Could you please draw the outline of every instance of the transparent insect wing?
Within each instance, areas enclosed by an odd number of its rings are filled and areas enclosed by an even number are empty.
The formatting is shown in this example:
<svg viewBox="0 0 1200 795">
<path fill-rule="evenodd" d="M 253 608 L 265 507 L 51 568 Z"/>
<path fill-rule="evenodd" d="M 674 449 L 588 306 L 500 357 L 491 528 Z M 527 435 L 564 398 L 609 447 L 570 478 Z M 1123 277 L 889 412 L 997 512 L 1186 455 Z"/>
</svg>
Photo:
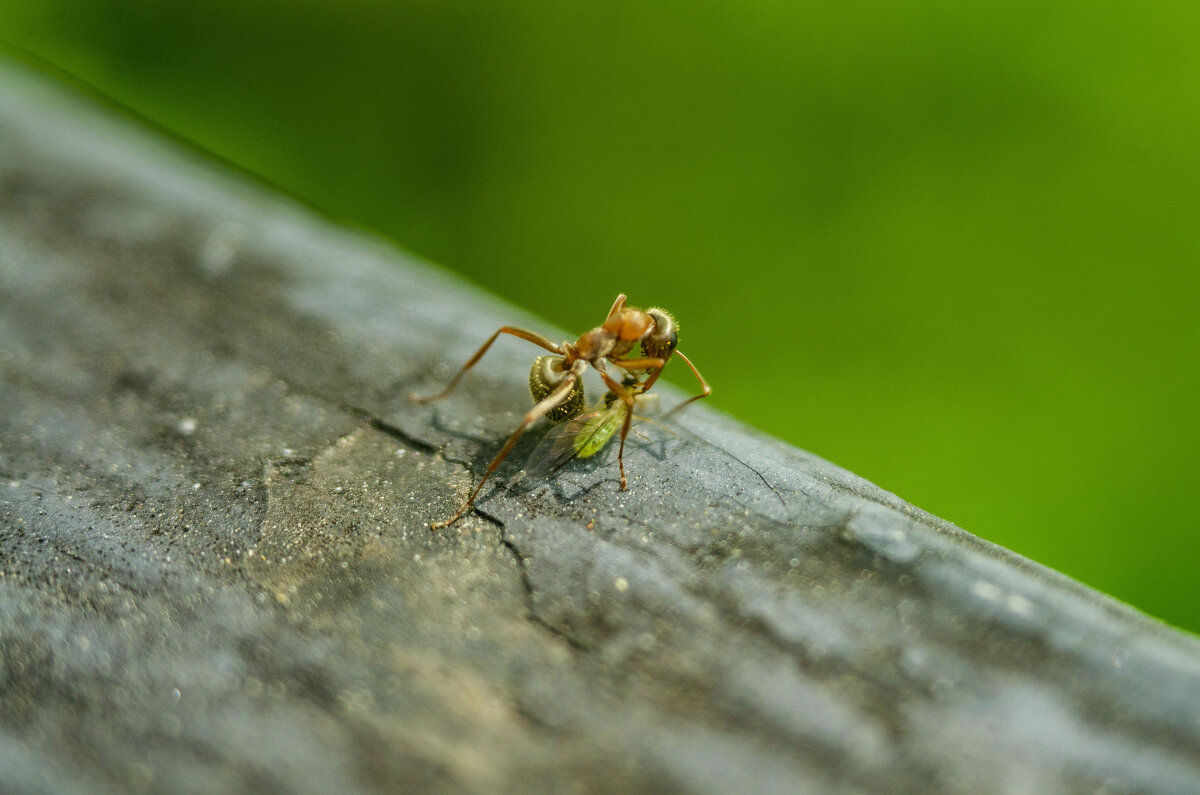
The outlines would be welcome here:
<svg viewBox="0 0 1200 795">
<path fill-rule="evenodd" d="M 603 449 L 622 425 L 628 410 L 623 402 L 615 401 L 607 408 L 585 418 L 575 418 L 584 420 L 573 439 L 573 444 L 577 456 L 581 458 L 593 457 Z"/>
<path fill-rule="evenodd" d="M 537 445 L 524 467 L 527 476 L 544 477 L 550 475 L 575 458 L 591 458 L 601 453 L 618 434 L 626 416 L 627 408 L 619 399 L 608 402 L 602 401 L 592 406 L 590 410 L 560 425 L 554 426 Z M 654 442 L 675 434 L 668 427 L 636 412 L 630 438 L 636 437 L 647 442 Z M 637 395 L 635 412 L 647 411 L 651 413 L 657 408 L 657 395 Z"/>
<path fill-rule="evenodd" d="M 527 475 L 535 477 L 544 477 L 556 471 L 579 454 L 576 443 L 587 426 L 610 409 L 602 402 L 585 412 L 567 421 L 552 427 L 539 442 L 530 455 L 524 468 Z"/>
</svg>

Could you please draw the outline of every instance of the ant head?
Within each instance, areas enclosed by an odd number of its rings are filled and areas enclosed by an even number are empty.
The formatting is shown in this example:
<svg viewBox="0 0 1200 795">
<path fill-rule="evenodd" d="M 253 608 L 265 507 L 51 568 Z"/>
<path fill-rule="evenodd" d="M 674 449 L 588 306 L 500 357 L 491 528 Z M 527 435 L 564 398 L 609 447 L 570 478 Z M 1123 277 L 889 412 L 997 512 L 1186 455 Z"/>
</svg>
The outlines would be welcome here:
<svg viewBox="0 0 1200 795">
<path fill-rule="evenodd" d="M 678 324 L 671 314 L 661 308 L 650 308 L 646 313 L 654 320 L 654 327 L 642 340 L 642 350 L 645 355 L 666 360 L 671 357 L 678 343 Z"/>
</svg>

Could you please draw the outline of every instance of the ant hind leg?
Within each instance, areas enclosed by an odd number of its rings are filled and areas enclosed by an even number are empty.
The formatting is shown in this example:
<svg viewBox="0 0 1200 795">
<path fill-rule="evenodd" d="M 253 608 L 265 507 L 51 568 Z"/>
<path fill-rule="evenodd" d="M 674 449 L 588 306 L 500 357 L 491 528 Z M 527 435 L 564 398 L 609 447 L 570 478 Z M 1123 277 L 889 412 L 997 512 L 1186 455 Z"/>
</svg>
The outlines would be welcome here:
<svg viewBox="0 0 1200 795">
<path fill-rule="evenodd" d="M 545 398 L 539 402 L 527 413 L 498 454 L 494 458 L 479 482 L 466 501 L 453 516 L 446 520 L 432 523 L 431 529 L 442 529 L 454 523 L 470 509 L 488 479 L 512 450 L 526 429 L 534 422 L 551 411 L 568 398 L 580 374 L 573 371 L 566 374 L 561 383 Z"/>
<path fill-rule="evenodd" d="M 479 361 L 501 334 L 508 334 L 533 343 L 551 352 L 560 355 L 564 354 L 562 348 L 541 335 L 517 327 L 505 326 L 495 332 L 462 367 L 441 392 L 427 396 L 422 396 L 415 394 L 408 395 L 411 401 L 418 403 L 429 403 L 445 397 L 453 390 L 465 373 Z"/>
</svg>

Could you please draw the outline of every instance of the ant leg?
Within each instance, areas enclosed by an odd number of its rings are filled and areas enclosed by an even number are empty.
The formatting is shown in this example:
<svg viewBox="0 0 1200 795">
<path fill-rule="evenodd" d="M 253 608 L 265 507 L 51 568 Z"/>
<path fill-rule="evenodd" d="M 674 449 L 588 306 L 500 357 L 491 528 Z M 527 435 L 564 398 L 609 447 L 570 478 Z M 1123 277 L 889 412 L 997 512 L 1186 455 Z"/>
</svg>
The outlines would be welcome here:
<svg viewBox="0 0 1200 795">
<path fill-rule="evenodd" d="M 662 358 L 654 357 L 645 357 L 636 359 L 610 359 L 611 363 L 626 370 L 660 370 L 665 366 L 666 360 Z"/>
<path fill-rule="evenodd" d="M 528 426 L 552 410 L 568 397 L 582 370 L 582 366 L 578 371 L 574 369 L 566 374 L 562 382 L 545 398 L 534 406 L 525 416 L 505 445 L 495 457 L 471 494 L 459 510 L 447 520 L 432 523 L 430 528 L 435 530 L 447 527 L 459 519 L 472 505 L 487 480 L 509 453 Z M 576 360 L 582 364 L 584 360 Z"/>
<path fill-rule="evenodd" d="M 609 359 L 610 362 L 632 374 L 636 371 L 645 371 L 641 378 L 646 379 L 639 382 L 639 393 L 645 393 L 651 388 L 661 373 L 666 363 L 666 359 L 654 357 L 645 357 L 645 358 L 621 360 L 617 359 Z"/>
<path fill-rule="evenodd" d="M 533 343 L 551 352 L 560 355 L 564 354 L 562 348 L 549 340 L 535 333 L 511 326 L 504 326 L 494 333 L 464 365 L 441 392 L 430 396 L 419 396 L 411 393 L 409 397 L 413 402 L 422 403 L 427 403 L 443 398 L 451 392 L 466 372 L 477 363 L 501 334 L 509 334 Z"/>
<path fill-rule="evenodd" d="M 623 401 L 627 409 L 622 426 L 619 446 L 618 459 L 620 475 L 620 487 L 621 491 L 628 490 L 625 470 L 623 460 L 623 452 L 626 438 L 629 432 L 633 416 L 635 402 L 634 395 L 621 384 L 614 379 L 606 372 L 597 368 L 602 378 L 611 391 Z"/>
<path fill-rule="evenodd" d="M 711 388 L 697 369 L 687 357 L 680 351 L 676 350 L 674 354 L 682 358 L 699 382 L 703 392 L 684 401 L 669 412 L 666 417 L 673 415 L 689 404 L 702 398 L 709 396 L 713 392 Z M 657 377 L 657 372 L 651 382 Z"/>
</svg>

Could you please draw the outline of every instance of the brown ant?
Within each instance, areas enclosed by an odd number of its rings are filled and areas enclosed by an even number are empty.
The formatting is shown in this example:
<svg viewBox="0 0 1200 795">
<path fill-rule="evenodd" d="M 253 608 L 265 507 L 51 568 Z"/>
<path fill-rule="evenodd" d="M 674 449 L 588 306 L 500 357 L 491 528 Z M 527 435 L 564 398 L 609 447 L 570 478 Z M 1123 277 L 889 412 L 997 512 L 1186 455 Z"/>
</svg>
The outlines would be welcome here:
<svg viewBox="0 0 1200 795">
<path fill-rule="evenodd" d="M 614 302 L 603 324 L 584 333 L 574 343 L 567 341 L 557 345 L 541 335 L 516 327 L 504 326 L 494 333 L 464 365 L 441 392 L 428 397 L 410 396 L 415 402 L 426 403 L 441 399 L 451 392 L 465 373 L 477 363 L 501 334 L 508 334 L 528 341 L 554 354 L 540 356 L 534 361 L 529 378 L 531 396 L 535 402 L 492 462 L 462 507 L 449 519 L 431 524 L 432 529 L 444 528 L 455 522 L 470 508 L 486 481 L 510 452 L 526 429 L 543 415 L 557 424 L 583 413 L 585 405 L 582 375 L 590 367 L 600 375 L 609 391 L 625 404 L 618 456 L 621 490 L 628 490 L 622 452 L 629 432 L 636 398 L 649 390 L 673 355 L 681 357 L 701 384 L 702 392 L 681 403 L 671 413 L 711 393 L 711 388 L 688 358 L 677 349 L 678 327 L 673 317 L 661 308 L 642 310 L 625 306 L 626 296 L 620 293 Z M 606 362 L 626 371 L 624 379 L 617 380 L 605 370 Z M 640 342 L 642 355 L 626 359 Z"/>
</svg>

